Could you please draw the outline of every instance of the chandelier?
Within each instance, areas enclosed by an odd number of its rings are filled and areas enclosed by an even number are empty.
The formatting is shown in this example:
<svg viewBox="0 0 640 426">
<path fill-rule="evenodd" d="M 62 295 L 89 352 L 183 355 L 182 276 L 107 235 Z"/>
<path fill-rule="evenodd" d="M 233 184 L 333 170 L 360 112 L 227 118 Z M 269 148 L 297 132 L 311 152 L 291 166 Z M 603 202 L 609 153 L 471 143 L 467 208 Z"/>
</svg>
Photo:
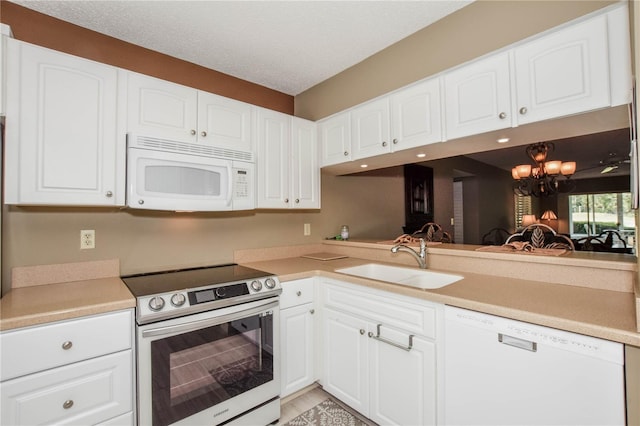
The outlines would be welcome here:
<svg viewBox="0 0 640 426">
<path fill-rule="evenodd" d="M 575 187 L 575 182 L 569 178 L 575 173 L 576 167 L 576 162 L 547 161 L 547 154 L 556 150 L 553 143 L 542 142 L 530 145 L 526 149 L 526 154 L 530 157 L 534 164 L 533 166 L 529 164 L 519 165 L 512 169 L 512 177 L 514 178 L 513 189 L 516 194 L 524 196 L 528 196 L 543 197 L 572 191 Z M 563 175 L 566 179 L 559 179 Z"/>
</svg>

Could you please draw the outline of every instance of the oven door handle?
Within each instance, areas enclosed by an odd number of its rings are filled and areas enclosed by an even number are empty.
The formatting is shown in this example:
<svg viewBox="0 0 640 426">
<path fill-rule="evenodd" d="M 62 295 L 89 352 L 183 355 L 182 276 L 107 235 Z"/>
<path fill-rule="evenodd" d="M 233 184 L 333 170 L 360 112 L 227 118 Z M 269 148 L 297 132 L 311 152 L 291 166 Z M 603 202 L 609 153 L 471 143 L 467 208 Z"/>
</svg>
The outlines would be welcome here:
<svg viewBox="0 0 640 426">
<path fill-rule="evenodd" d="M 263 312 L 263 311 L 275 308 L 278 306 L 279 302 L 276 301 L 253 308 L 244 310 L 230 314 L 219 316 L 212 318 L 175 325 L 155 328 L 142 331 L 142 336 L 143 338 L 194 331 L 206 327 L 213 326 L 240 319 Z"/>
</svg>

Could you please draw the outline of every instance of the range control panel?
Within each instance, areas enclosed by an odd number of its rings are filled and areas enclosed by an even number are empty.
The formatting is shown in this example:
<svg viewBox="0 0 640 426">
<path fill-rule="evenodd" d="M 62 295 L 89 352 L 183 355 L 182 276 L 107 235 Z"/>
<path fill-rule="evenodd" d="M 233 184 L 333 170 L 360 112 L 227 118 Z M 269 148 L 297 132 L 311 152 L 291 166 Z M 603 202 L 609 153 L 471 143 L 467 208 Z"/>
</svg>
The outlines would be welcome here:
<svg viewBox="0 0 640 426">
<path fill-rule="evenodd" d="M 270 277 L 260 278 L 240 282 L 220 284 L 194 289 L 188 289 L 139 297 L 137 299 L 137 322 L 142 324 L 162 319 L 170 318 L 219 308 L 281 294 L 282 289 L 277 277 L 271 275 Z"/>
</svg>

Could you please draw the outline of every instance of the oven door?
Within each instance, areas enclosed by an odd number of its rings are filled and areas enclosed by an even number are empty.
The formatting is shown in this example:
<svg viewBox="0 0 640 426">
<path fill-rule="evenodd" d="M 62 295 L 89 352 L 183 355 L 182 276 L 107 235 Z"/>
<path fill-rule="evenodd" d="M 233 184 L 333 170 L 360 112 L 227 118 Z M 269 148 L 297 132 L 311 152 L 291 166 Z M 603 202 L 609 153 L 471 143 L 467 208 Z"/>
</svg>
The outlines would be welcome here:
<svg viewBox="0 0 640 426">
<path fill-rule="evenodd" d="M 257 301 L 146 325 L 138 327 L 138 413 L 140 425 L 202 424 L 215 425 L 242 414 L 271 400 L 278 397 L 280 388 L 279 329 L 279 307 L 277 298 Z M 266 424 L 278 419 L 266 419 Z"/>
</svg>

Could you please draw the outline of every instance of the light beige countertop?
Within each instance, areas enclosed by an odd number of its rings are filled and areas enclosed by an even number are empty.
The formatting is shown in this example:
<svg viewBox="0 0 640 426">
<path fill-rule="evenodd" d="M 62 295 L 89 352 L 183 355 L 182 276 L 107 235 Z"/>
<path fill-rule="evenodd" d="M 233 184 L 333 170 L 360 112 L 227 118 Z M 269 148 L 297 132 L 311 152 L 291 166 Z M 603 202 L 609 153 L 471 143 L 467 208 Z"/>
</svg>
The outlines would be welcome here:
<svg viewBox="0 0 640 426">
<path fill-rule="evenodd" d="M 119 277 L 102 278 L 15 288 L 10 291 L 0 299 L 0 330 L 6 330 L 75 318 L 135 307 L 136 300 Z"/>
<path fill-rule="evenodd" d="M 86 316 L 135 307 L 135 299 L 119 276 L 120 271 L 118 258 L 106 260 L 49 265 L 42 265 L 12 268 L 12 289 L 0 299 L 0 330 L 7 330 Z"/>
<path fill-rule="evenodd" d="M 426 300 L 455 306 L 606 339 L 640 347 L 640 337 L 636 315 L 636 297 L 633 286 L 634 279 L 637 269 L 635 258 L 621 260 L 611 257 L 579 254 L 563 259 L 535 256 L 505 254 L 487 253 L 475 251 L 478 246 L 457 247 L 459 264 L 455 270 L 451 268 L 431 268 L 435 271 L 463 274 L 464 279 L 440 289 L 424 290 L 380 281 L 361 278 L 334 272 L 337 269 L 375 262 L 398 266 L 398 260 L 407 261 L 406 266 L 417 268 L 414 258 L 406 254 L 391 257 L 387 246 L 379 247 L 366 242 L 342 242 L 323 245 L 320 251 L 346 255 L 356 253 L 364 254 L 363 258 L 352 256 L 342 259 L 324 261 L 301 258 L 301 251 L 287 257 L 241 262 L 246 266 L 277 274 L 282 282 L 313 276 L 326 277 Z M 467 271 L 476 264 L 464 260 L 465 255 L 471 258 L 485 258 L 486 268 L 493 268 L 491 275 Z M 594 280 L 586 282 L 586 286 L 571 284 L 571 275 L 582 272 L 581 277 L 596 276 Z M 457 257 L 445 248 L 429 247 L 429 254 L 435 258 L 438 250 L 450 260 Z M 624 271 L 625 278 L 619 281 L 629 280 L 632 284 L 613 282 L 606 275 L 615 276 Z M 535 269 L 543 277 L 550 276 L 559 282 L 540 281 Z M 568 270 L 567 276 L 557 276 L 556 267 Z M 373 248 L 373 252 L 359 251 Z M 432 259 L 438 265 L 438 259 Z"/>
<path fill-rule="evenodd" d="M 415 259 L 406 254 L 391 255 L 388 244 L 350 241 L 278 248 L 245 250 L 235 253 L 235 261 L 244 265 L 276 274 L 284 281 L 313 276 L 323 276 L 405 295 L 616 341 L 640 347 L 636 309 L 640 306 L 636 281 L 637 267 L 635 257 L 600 256 L 589 253 L 573 253 L 569 256 L 533 256 L 475 251 L 478 246 L 446 245 L 429 247 L 429 269 L 463 275 L 464 279 L 440 289 L 424 290 L 336 273 L 336 269 L 373 262 L 416 267 Z M 12 288 L 0 301 L 0 331 L 134 307 L 135 300 L 118 276 L 87 277 L 87 264 L 74 265 L 74 272 L 70 274 L 68 265 L 29 268 L 24 272 L 25 280 L 39 285 Z M 298 257 L 313 252 L 326 252 L 349 256 L 343 259 L 324 261 Z M 101 275 L 118 275 L 117 261 L 96 266 L 107 270 Z M 58 275 L 63 282 L 49 283 L 37 277 Z"/>
</svg>

